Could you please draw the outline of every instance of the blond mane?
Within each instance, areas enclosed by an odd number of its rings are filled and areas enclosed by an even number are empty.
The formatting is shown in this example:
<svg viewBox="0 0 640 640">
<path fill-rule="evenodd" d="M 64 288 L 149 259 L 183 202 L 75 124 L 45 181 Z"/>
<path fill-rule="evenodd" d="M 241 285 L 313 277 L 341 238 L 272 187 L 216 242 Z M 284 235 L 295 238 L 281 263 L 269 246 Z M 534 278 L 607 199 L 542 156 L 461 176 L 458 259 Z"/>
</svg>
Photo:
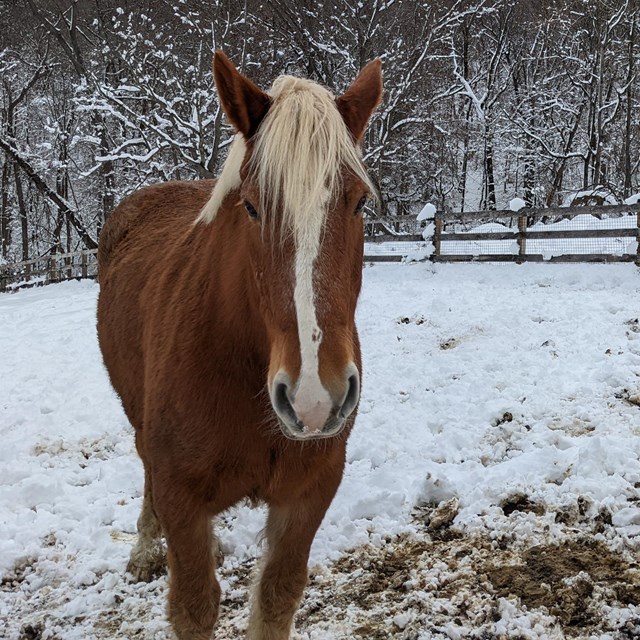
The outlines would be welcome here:
<svg viewBox="0 0 640 640">
<path fill-rule="evenodd" d="M 360 151 L 354 142 L 335 104 L 334 96 L 325 88 L 311 81 L 282 75 L 274 82 L 269 94 L 272 99 L 272 105 L 252 141 L 253 149 L 249 170 L 259 189 L 261 202 L 254 203 L 270 228 L 284 234 L 293 232 L 298 241 L 303 237 L 306 229 L 324 225 L 328 205 L 337 195 L 341 186 L 342 169 L 346 167 L 365 183 L 373 194 L 375 191 L 361 158 Z M 209 200 L 198 216 L 197 222 L 209 223 L 214 220 L 225 196 L 241 184 L 240 170 L 247 147 L 240 133 L 235 138 L 219 179 Z M 281 215 L 274 215 L 278 209 Z"/>
</svg>

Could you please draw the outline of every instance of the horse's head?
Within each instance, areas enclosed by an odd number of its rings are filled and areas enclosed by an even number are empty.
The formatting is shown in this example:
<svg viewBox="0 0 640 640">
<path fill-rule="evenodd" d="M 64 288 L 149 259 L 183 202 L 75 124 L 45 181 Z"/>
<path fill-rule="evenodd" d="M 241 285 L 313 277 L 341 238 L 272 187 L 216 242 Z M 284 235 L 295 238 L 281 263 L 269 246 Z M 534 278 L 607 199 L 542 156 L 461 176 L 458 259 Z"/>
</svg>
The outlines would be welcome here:
<svg viewBox="0 0 640 640">
<path fill-rule="evenodd" d="M 370 116 L 382 97 L 381 61 L 369 62 L 343 96 L 336 98 L 326 89 L 309 81 L 286 76 L 278 78 L 267 94 L 239 73 L 226 57 L 218 51 L 214 60 L 214 74 L 222 108 L 238 131 L 221 176 L 198 220 L 211 222 L 223 205 L 243 218 L 244 237 L 250 257 L 253 299 L 264 324 L 269 361 L 268 384 L 270 398 L 284 435 L 299 440 L 337 436 L 357 406 L 360 393 L 360 352 L 354 317 L 360 287 L 363 253 L 362 207 L 374 190 L 360 156 L 359 146 Z"/>
</svg>

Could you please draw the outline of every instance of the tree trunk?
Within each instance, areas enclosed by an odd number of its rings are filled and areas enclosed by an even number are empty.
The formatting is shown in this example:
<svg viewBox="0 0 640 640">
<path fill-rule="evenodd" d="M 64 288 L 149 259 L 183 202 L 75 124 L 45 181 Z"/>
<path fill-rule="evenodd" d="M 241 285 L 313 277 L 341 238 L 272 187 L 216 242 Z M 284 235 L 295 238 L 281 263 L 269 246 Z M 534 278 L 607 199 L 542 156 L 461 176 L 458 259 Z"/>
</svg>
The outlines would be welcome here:
<svg viewBox="0 0 640 640">
<path fill-rule="evenodd" d="M 1 184 L 2 193 L 0 207 L 0 234 L 1 256 L 6 259 L 8 254 L 9 247 L 11 243 L 11 216 L 9 206 L 8 186 L 9 178 L 9 162 L 8 158 L 3 165 L 2 171 Z"/>
<path fill-rule="evenodd" d="M 459 188 L 460 198 L 460 211 L 464 213 L 466 202 L 466 191 L 468 175 L 469 151 L 469 145 L 470 141 L 469 130 L 471 111 L 471 104 L 466 109 L 465 128 L 463 142 L 463 153 L 461 175 Z"/>
<path fill-rule="evenodd" d="M 71 223 L 78 233 L 83 241 L 86 248 L 91 249 L 97 248 L 97 242 L 91 237 L 83 223 L 78 217 L 67 201 L 63 199 L 52 189 L 46 183 L 44 179 L 40 176 L 32 165 L 15 149 L 5 140 L 0 135 L 0 148 L 10 157 L 16 162 L 29 178 L 37 189 L 51 202 L 68 216 Z"/>
<path fill-rule="evenodd" d="M 487 126 L 485 129 L 485 204 L 484 208 L 488 210 L 496 210 L 495 180 L 494 174 L 493 151 L 493 145 L 489 128 Z"/>
<path fill-rule="evenodd" d="M 631 195 L 632 191 L 632 164 L 631 155 L 633 103 L 634 57 L 634 46 L 635 34 L 636 18 L 635 14 L 632 18 L 629 36 L 628 57 L 627 91 L 626 94 L 626 110 L 623 161 L 624 165 L 623 170 L 624 178 L 623 193 L 625 198 Z"/>
<path fill-rule="evenodd" d="M 25 202 L 23 189 L 18 167 L 14 164 L 14 179 L 20 219 L 22 252 L 22 261 L 25 261 L 29 259 L 29 246 L 28 223 L 28 213 Z"/>
<path fill-rule="evenodd" d="M 114 164 L 111 159 L 101 163 L 102 187 L 103 191 L 102 204 L 102 216 L 97 225 L 97 235 L 99 236 L 102 227 L 108 215 L 113 209 L 115 205 L 115 179 Z M 104 118 L 100 117 L 100 152 L 103 157 L 107 157 L 109 153 L 108 143 L 106 133 L 106 125 Z"/>
</svg>

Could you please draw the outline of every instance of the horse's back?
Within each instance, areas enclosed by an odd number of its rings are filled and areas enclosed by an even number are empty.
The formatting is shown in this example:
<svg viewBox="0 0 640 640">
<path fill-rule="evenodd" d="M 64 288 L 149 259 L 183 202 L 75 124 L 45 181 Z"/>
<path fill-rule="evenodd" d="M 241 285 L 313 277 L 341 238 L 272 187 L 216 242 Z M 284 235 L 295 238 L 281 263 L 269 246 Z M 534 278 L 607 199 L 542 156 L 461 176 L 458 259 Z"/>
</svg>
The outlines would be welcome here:
<svg viewBox="0 0 640 640">
<path fill-rule="evenodd" d="M 150 314 L 154 311 L 140 302 L 150 284 L 159 279 L 168 262 L 168 255 L 172 254 L 176 262 L 181 262 L 179 254 L 183 240 L 191 232 L 194 220 L 209 197 L 214 183 L 208 180 L 198 181 L 170 182 L 143 188 L 124 199 L 110 215 L 101 233 L 98 254 L 100 289 L 98 304 L 98 335 L 103 358 L 114 388 L 120 396 L 126 413 L 134 427 L 141 429 L 144 389 L 143 335 L 145 322 L 143 308 Z M 189 251 L 185 243 L 184 252 Z"/>
<path fill-rule="evenodd" d="M 192 224 L 200 210 L 209 198 L 215 182 L 210 179 L 200 181 L 175 181 L 144 187 L 125 198 L 108 217 L 100 236 L 98 251 L 98 263 L 101 274 L 107 269 L 115 253 L 122 248 L 124 243 L 134 251 L 145 247 L 157 234 L 169 241 L 172 235 L 181 233 L 187 225 Z"/>
</svg>

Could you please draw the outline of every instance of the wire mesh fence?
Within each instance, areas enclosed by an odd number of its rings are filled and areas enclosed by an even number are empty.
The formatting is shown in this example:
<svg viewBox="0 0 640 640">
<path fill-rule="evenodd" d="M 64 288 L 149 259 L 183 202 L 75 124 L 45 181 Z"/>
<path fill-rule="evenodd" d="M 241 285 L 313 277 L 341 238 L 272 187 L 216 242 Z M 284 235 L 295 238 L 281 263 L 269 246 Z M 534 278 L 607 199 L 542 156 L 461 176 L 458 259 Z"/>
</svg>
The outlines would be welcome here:
<svg viewBox="0 0 640 640">
<path fill-rule="evenodd" d="M 365 219 L 365 261 L 399 261 L 417 255 L 418 259 L 427 242 L 422 235 L 427 225 L 422 221 L 418 221 L 416 216 L 403 216 Z"/>
<path fill-rule="evenodd" d="M 435 261 L 621 261 L 640 261 L 640 204 L 627 205 L 539 209 L 522 209 L 518 211 L 493 211 L 458 213 L 436 212 L 434 221 L 403 220 L 396 225 L 386 219 L 377 220 L 372 234 L 366 237 L 365 255 L 369 260 L 420 259 L 421 254 Z"/>
<path fill-rule="evenodd" d="M 604 214 L 600 215 L 564 213 L 560 215 L 551 215 L 540 213 L 526 216 L 526 230 L 524 234 L 526 242 L 526 255 L 541 255 L 545 258 L 567 255 L 611 255 L 618 256 L 635 254 L 637 250 L 637 214 L 628 212 L 617 214 Z M 452 222 L 443 225 L 441 255 L 461 255 L 468 254 L 473 256 L 497 254 L 508 254 L 519 255 L 521 251 L 519 216 L 511 216 L 507 218 L 478 219 Z"/>
</svg>

